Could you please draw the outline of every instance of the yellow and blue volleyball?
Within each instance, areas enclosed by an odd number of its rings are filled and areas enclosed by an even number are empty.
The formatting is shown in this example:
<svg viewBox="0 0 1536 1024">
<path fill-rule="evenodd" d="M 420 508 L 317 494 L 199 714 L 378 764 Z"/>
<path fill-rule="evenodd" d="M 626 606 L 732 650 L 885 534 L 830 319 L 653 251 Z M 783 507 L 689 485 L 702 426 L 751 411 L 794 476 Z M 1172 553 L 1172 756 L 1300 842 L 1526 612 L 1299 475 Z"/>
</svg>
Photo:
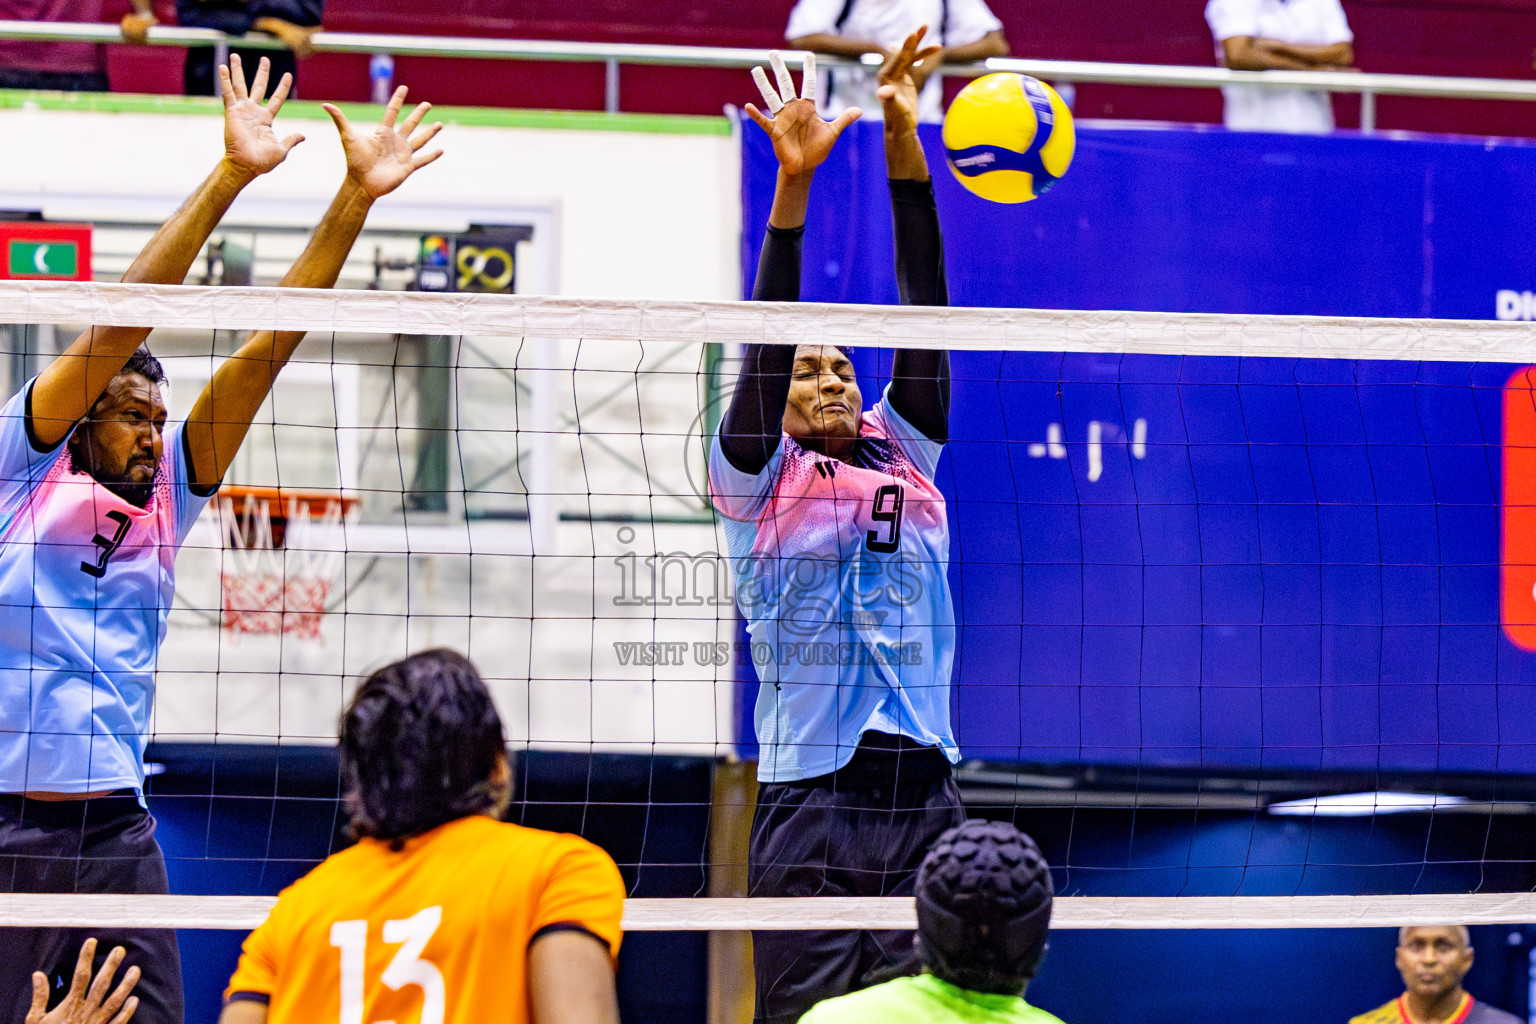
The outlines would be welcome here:
<svg viewBox="0 0 1536 1024">
<path fill-rule="evenodd" d="M 942 136 L 950 168 L 962 186 L 986 200 L 1003 203 L 1024 203 L 1046 192 L 1066 173 L 1075 152 L 1075 131 L 1071 112 L 1053 88 L 1033 78 L 1015 73 L 994 73 L 973 80 L 956 96 L 945 117 Z"/>
</svg>

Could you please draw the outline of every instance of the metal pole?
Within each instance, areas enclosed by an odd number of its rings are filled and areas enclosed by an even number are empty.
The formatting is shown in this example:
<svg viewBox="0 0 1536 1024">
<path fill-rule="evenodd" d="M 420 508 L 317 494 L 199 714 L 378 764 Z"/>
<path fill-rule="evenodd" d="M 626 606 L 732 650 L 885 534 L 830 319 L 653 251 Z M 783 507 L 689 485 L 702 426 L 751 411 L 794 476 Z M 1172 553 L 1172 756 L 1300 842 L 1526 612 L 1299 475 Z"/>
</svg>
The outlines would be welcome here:
<svg viewBox="0 0 1536 1024">
<path fill-rule="evenodd" d="M 1374 134 L 1376 126 L 1375 93 L 1366 89 L 1360 93 L 1360 130 L 1362 134 Z"/>
<path fill-rule="evenodd" d="M 212 94 L 217 97 L 222 95 L 220 79 L 216 69 L 229 63 L 229 44 L 228 39 L 224 38 L 215 43 L 214 51 L 214 69 Z"/>
<path fill-rule="evenodd" d="M 605 61 L 605 111 L 609 113 L 618 113 L 620 108 L 620 65 L 618 60 L 613 57 Z"/>
</svg>

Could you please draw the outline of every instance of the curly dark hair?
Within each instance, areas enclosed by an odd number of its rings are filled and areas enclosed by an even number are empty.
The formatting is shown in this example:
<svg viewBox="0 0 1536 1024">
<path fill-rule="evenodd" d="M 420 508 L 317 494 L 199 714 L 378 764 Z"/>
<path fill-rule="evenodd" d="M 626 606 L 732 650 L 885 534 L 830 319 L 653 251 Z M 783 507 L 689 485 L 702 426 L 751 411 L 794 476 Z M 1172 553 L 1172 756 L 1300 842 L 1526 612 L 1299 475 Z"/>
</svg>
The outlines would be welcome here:
<svg viewBox="0 0 1536 1024">
<path fill-rule="evenodd" d="M 435 649 L 418 653 L 375 672 L 360 685 L 340 724 L 340 750 L 344 803 L 350 817 L 349 832 L 354 838 L 369 837 L 388 840 L 398 849 L 405 840 L 462 817 L 499 811 L 506 800 L 507 783 L 493 781 L 498 760 L 505 757 L 503 727 L 486 685 L 471 662 L 453 650 Z"/>
<path fill-rule="evenodd" d="M 1054 890 L 1049 869 L 1034 840 L 1006 822 L 970 820 L 941 834 L 920 866 L 916 887 L 919 951 L 928 969 L 942 979 L 967 990 L 1019 995 L 1036 973 L 1045 952 Z"/>
<path fill-rule="evenodd" d="M 163 385 L 168 378 L 159 360 L 145 347 L 141 346 L 132 354 L 124 365 L 120 373 L 138 373 L 156 385 Z"/>
</svg>

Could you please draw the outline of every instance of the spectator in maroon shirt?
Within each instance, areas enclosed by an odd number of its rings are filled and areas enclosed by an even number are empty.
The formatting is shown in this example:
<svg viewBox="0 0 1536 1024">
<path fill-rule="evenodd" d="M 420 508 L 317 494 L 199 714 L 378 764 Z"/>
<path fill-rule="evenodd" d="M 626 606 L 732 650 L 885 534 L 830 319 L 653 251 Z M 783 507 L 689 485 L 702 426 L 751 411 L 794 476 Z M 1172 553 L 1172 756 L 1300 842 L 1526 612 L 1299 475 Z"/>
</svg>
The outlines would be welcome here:
<svg viewBox="0 0 1536 1024">
<path fill-rule="evenodd" d="M 0 88 L 82 91 L 106 91 L 109 87 L 104 45 L 89 43 L 0 40 Z M 0 20 L 44 22 L 99 22 L 103 20 L 105 0 L 0 0 Z M 133 11 L 121 19 L 125 41 L 141 41 L 148 26 L 154 23 L 149 0 L 132 0 Z"/>
</svg>

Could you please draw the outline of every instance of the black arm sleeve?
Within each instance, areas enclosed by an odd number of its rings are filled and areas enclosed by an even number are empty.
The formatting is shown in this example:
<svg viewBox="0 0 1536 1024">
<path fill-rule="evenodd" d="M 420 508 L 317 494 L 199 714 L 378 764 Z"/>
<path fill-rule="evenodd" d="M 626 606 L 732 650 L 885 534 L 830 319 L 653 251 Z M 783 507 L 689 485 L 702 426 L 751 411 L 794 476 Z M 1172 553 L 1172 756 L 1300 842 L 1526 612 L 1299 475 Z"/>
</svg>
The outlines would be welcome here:
<svg viewBox="0 0 1536 1024">
<path fill-rule="evenodd" d="M 789 393 L 795 348 L 788 345 L 747 345 L 744 350 L 742 367 L 721 425 L 719 437 L 723 453 L 735 469 L 755 476 L 762 471 L 781 442 L 783 416 Z M 803 229 L 779 229 L 769 226 L 764 238 L 753 295 L 755 301 L 795 301 L 799 299 Z"/>
<path fill-rule="evenodd" d="M 895 228 L 896 268 L 901 303 L 909 305 L 947 306 L 948 300 L 941 234 L 931 181 L 890 180 L 890 187 Z M 933 441 L 947 441 L 950 397 L 950 368 L 948 352 L 931 350 L 898 350 L 893 361 L 890 401 L 896 411 Z"/>
</svg>

